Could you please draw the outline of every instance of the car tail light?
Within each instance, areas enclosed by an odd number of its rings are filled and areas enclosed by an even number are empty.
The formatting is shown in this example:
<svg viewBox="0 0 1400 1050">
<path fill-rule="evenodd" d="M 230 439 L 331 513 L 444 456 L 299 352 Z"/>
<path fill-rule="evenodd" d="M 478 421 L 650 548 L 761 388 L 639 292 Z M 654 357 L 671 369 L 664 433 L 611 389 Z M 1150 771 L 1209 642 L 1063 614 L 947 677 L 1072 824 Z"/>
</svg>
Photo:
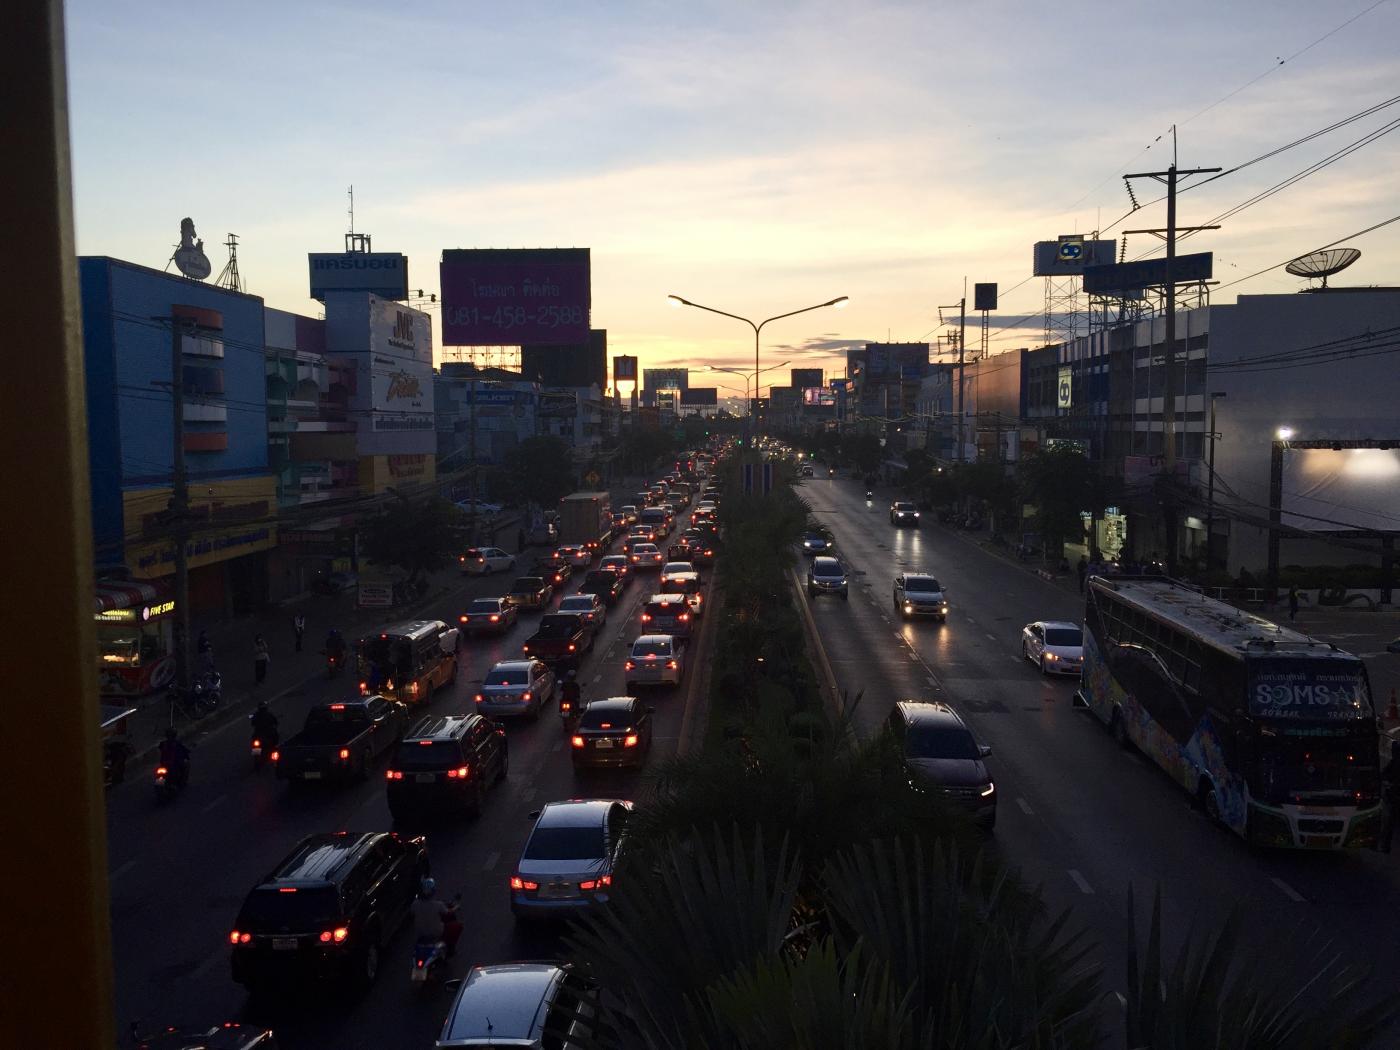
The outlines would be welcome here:
<svg viewBox="0 0 1400 1050">
<path fill-rule="evenodd" d="M 386 770 L 386 780 L 403 780 L 403 775 L 402 771 L 394 770 Z"/>
<path fill-rule="evenodd" d="M 459 618 L 459 622 L 464 623 L 464 624 L 469 622 L 469 617 L 466 615 L 460 615 Z"/>
<path fill-rule="evenodd" d="M 500 617 L 499 614 L 490 614 L 489 621 L 494 623 L 499 621 Z"/>
<path fill-rule="evenodd" d="M 522 652 L 529 652 L 529 644 L 522 644 Z"/>
<path fill-rule="evenodd" d="M 343 761 L 348 760 L 350 756 L 349 750 L 345 748 L 341 748 L 339 752 L 339 758 Z"/>
<path fill-rule="evenodd" d="M 359 684 L 359 690 L 361 694 L 367 694 L 368 690 L 367 682 L 361 681 Z"/>
<path fill-rule="evenodd" d="M 155 775 L 158 777 L 162 777 L 168 775 L 168 769 L 163 766 L 158 766 L 155 771 Z"/>
<path fill-rule="evenodd" d="M 409 690 L 411 694 L 416 695 L 419 691 L 419 682 L 415 681 L 410 685 Z"/>
<path fill-rule="evenodd" d="M 319 936 L 320 943 L 334 943 L 339 944 L 344 942 L 348 936 L 348 928 L 344 927 L 338 927 L 331 930 L 322 931 Z"/>
<path fill-rule="evenodd" d="M 624 747 L 634 747 L 638 745 L 639 738 L 637 734 L 628 734 L 624 740 Z"/>
<path fill-rule="evenodd" d="M 457 768 L 448 770 L 447 775 L 449 779 L 467 779 L 469 775 L 470 767 L 466 765 Z"/>
<path fill-rule="evenodd" d="M 583 748 L 585 745 L 584 737 L 577 735 L 571 737 L 571 746 L 574 748 Z"/>
<path fill-rule="evenodd" d="M 666 665 L 668 669 L 678 669 L 678 664 L 676 660 L 672 659 L 673 660 L 668 660 Z"/>
<path fill-rule="evenodd" d="M 532 692 L 528 690 L 522 693 L 521 699 L 525 701 L 529 701 L 532 697 Z"/>
<path fill-rule="evenodd" d="M 418 741 L 418 745 L 421 746 L 431 747 L 434 741 L 427 739 Z"/>
<path fill-rule="evenodd" d="M 635 663 L 631 659 L 625 660 L 624 670 L 631 670 L 635 668 Z"/>
<path fill-rule="evenodd" d="M 645 659 L 648 661 L 655 661 L 657 658 L 656 654 L 652 653 L 645 654 Z"/>
<path fill-rule="evenodd" d="M 584 881 L 579 883 L 580 890 L 589 891 L 599 888 L 605 888 L 611 886 L 612 880 L 610 875 L 604 875 L 597 879 Z"/>
<path fill-rule="evenodd" d="M 510 885 L 512 890 L 526 890 L 533 891 L 538 889 L 538 882 L 523 879 L 518 876 L 513 876 L 510 880 Z"/>
<path fill-rule="evenodd" d="M 331 711 L 342 711 L 346 708 L 344 703 L 335 703 L 328 706 Z"/>
<path fill-rule="evenodd" d="M 652 618 L 649 613 L 643 613 L 641 617 L 642 622 L 649 622 Z"/>
<path fill-rule="evenodd" d="M 251 940 L 251 934 L 247 932 L 242 932 L 235 930 L 230 932 L 230 944 L 248 944 Z"/>
<path fill-rule="evenodd" d="M 296 887 L 279 887 L 279 893 L 288 894 L 294 894 L 298 891 Z"/>
<path fill-rule="evenodd" d="M 251 743 L 251 747 L 257 749 L 261 748 L 262 744 L 261 740 L 254 738 Z"/>
<path fill-rule="evenodd" d="M 683 621 L 689 621 L 689 613 L 683 613 L 678 616 L 678 620 Z"/>
<path fill-rule="evenodd" d="M 280 759 L 280 751 L 274 749 L 269 756 L 270 761 L 274 762 L 278 762 Z"/>
<path fill-rule="evenodd" d="M 474 703 L 481 703 L 484 701 L 484 697 L 482 693 L 478 693 L 474 695 Z"/>
<path fill-rule="evenodd" d="M 576 650 L 576 645 L 573 643 L 569 643 L 568 647 L 568 651 L 572 652 Z"/>
</svg>

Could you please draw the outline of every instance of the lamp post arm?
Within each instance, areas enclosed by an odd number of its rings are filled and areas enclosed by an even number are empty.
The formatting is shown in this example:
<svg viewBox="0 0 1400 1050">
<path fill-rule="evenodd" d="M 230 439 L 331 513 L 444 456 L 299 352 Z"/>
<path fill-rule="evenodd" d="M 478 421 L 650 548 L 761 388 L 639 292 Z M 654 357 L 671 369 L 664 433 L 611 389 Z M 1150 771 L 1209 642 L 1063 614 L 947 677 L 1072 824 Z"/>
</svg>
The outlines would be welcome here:
<svg viewBox="0 0 1400 1050">
<path fill-rule="evenodd" d="M 797 315 L 803 313 L 836 305 L 842 299 L 837 299 L 781 314 L 766 319 L 754 327 L 761 332 L 761 328 L 774 321 Z"/>
</svg>

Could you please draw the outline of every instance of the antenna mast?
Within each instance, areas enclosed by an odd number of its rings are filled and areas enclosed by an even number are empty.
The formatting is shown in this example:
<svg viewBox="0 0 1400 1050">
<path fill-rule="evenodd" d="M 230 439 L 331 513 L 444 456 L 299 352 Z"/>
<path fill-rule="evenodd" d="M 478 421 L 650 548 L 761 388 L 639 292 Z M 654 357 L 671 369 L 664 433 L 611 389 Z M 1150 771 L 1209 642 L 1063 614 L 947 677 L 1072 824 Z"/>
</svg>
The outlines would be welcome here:
<svg viewBox="0 0 1400 1050">
<path fill-rule="evenodd" d="M 228 239 L 224 242 L 229 251 L 228 261 L 216 280 L 215 285 L 235 292 L 244 292 L 244 287 L 238 267 L 237 254 L 237 235 L 231 232 L 227 234 Z"/>
<path fill-rule="evenodd" d="M 354 229 L 354 188 L 352 184 L 348 188 L 349 208 L 348 206 L 349 229 L 345 236 L 345 247 L 346 253 L 369 253 L 371 249 L 371 237 L 367 234 L 355 234 Z"/>
</svg>

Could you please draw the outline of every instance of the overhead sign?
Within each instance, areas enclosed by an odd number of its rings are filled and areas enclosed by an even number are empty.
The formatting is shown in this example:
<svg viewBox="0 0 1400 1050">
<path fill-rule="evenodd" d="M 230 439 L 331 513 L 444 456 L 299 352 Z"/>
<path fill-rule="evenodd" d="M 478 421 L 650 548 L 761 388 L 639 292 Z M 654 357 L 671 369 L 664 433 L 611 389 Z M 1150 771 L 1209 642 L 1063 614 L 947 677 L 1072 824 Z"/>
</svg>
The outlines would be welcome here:
<svg viewBox="0 0 1400 1050">
<path fill-rule="evenodd" d="M 1111 294 L 1122 291 L 1139 290 L 1148 287 L 1165 284 L 1167 280 L 1167 259 L 1159 258 L 1133 262 L 1085 267 L 1083 274 L 1083 289 L 1086 294 Z M 1177 256 L 1173 261 L 1171 275 L 1174 283 L 1185 283 L 1210 279 L 1213 274 L 1213 252 Z"/>
<path fill-rule="evenodd" d="M 680 390 L 680 405 L 685 406 L 712 406 L 717 404 L 717 388 L 688 388 Z"/>
<path fill-rule="evenodd" d="M 638 358 L 634 356 L 614 356 L 613 361 L 613 375 L 614 383 L 625 381 L 637 382 L 638 374 Z"/>
<path fill-rule="evenodd" d="M 1072 407 L 1073 384 L 1072 380 L 1073 374 L 1072 366 L 1061 366 L 1058 371 L 1057 398 L 1057 407 L 1062 408 L 1068 408 Z"/>
<path fill-rule="evenodd" d="M 569 249 L 460 249 L 443 251 L 440 269 L 444 344 L 455 346 L 486 346 L 582 343 L 588 342 L 591 299 L 589 248 Z"/>
<path fill-rule="evenodd" d="M 406 257 L 397 253 L 374 253 L 349 252 L 345 253 L 312 253 L 308 254 L 310 277 L 310 297 L 324 302 L 326 292 L 351 291 L 372 293 L 386 299 L 399 300 L 408 298 L 408 270 Z"/>
<path fill-rule="evenodd" d="M 974 309 L 978 311 L 991 311 L 997 309 L 998 299 L 998 283 L 992 282 L 990 283 L 975 283 L 974 288 Z"/>
<path fill-rule="evenodd" d="M 1081 235 L 1063 235 L 1056 240 L 1036 242 L 1033 248 L 1033 276 L 1069 276 L 1081 274 L 1088 265 L 1108 264 L 1114 262 L 1116 243 L 1112 240 L 1085 240 Z"/>
</svg>

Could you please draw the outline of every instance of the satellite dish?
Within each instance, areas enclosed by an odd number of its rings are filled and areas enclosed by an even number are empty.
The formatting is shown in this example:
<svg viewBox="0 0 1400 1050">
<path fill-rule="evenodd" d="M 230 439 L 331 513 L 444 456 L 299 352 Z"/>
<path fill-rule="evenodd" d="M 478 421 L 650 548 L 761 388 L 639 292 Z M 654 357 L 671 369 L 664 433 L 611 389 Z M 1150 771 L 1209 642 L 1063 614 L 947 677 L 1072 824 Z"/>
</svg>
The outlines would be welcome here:
<svg viewBox="0 0 1400 1050">
<path fill-rule="evenodd" d="M 1293 260 L 1284 267 L 1288 273 L 1305 278 L 1321 278 L 1321 288 L 1327 288 L 1327 277 L 1347 268 L 1359 259 L 1361 255 L 1360 250 L 1353 248 L 1334 248 L 1313 253 Z"/>
</svg>

